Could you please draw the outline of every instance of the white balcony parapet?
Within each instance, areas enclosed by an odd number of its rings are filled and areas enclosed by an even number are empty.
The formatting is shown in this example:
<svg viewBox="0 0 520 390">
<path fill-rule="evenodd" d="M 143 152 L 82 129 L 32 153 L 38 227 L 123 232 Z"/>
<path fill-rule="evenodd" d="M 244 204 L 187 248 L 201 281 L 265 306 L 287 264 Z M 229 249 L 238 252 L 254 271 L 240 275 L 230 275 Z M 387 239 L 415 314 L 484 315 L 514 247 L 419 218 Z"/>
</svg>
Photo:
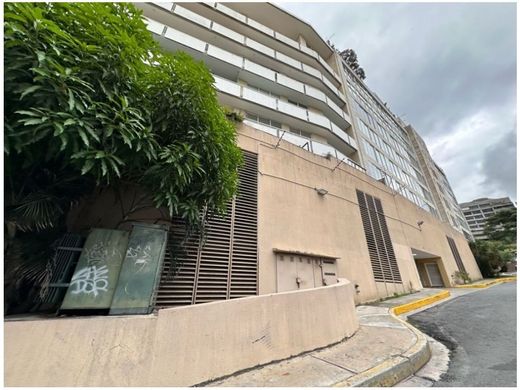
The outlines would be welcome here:
<svg viewBox="0 0 520 390">
<path fill-rule="evenodd" d="M 152 4 L 154 4 L 169 11 L 171 11 L 171 10 L 173 6 L 173 2 L 152 2 Z"/>
<path fill-rule="evenodd" d="M 200 52 L 205 52 L 206 48 L 206 42 L 193 37 L 180 31 L 174 29 L 170 27 L 168 27 L 164 35 L 167 38 L 182 44 L 183 45 L 191 48 Z"/>
<path fill-rule="evenodd" d="M 272 49 L 248 37 L 246 37 L 246 46 L 247 46 L 256 50 L 262 53 L 274 58 L 275 56 L 275 50 Z"/>
<path fill-rule="evenodd" d="M 300 44 L 300 50 L 311 56 L 316 59 L 319 60 L 319 58 L 321 58 L 318 53 L 314 50 L 304 45 Z"/>
<path fill-rule="evenodd" d="M 323 115 L 302 108 L 290 103 L 270 96 L 245 86 L 240 85 L 229 80 L 213 75 L 216 82 L 215 85 L 218 90 L 263 106 L 267 107 L 271 109 L 321 127 L 327 129 L 353 148 L 358 149 L 357 144 L 354 139 Z"/>
<path fill-rule="evenodd" d="M 322 102 L 327 102 L 327 98 L 325 94 L 321 91 L 320 90 L 309 85 L 305 85 L 305 93 L 310 96 L 319 100 L 324 101 Z"/>
<path fill-rule="evenodd" d="M 302 93 L 305 93 L 305 87 L 304 89 L 305 84 L 279 73 L 277 75 L 277 81 L 278 83 L 288 87 Z"/>
<path fill-rule="evenodd" d="M 247 20 L 247 24 L 267 34 L 268 35 L 275 37 L 275 35 L 274 30 L 252 19 L 248 18 Z"/>
<path fill-rule="evenodd" d="M 220 11 L 244 23 L 247 23 L 247 17 L 238 12 L 231 9 L 225 6 L 221 3 L 215 3 L 215 8 Z"/>
<path fill-rule="evenodd" d="M 176 14 L 205 27 L 209 29 L 211 25 L 211 20 L 208 19 L 198 14 L 176 4 L 176 5 L 173 11 Z"/>
<path fill-rule="evenodd" d="M 247 125 L 277 137 L 282 137 L 283 140 L 303 148 L 315 154 L 323 157 L 327 157 L 331 156 L 343 161 L 345 163 L 361 172 L 367 172 L 364 168 L 331 146 L 287 131 L 251 120 L 246 119 L 242 122 Z"/>
<path fill-rule="evenodd" d="M 276 72 L 270 69 L 250 61 L 246 57 L 244 64 L 244 69 L 249 71 L 249 72 L 253 73 L 270 80 L 276 82 L 277 76 L 276 77 Z M 279 78 L 280 74 L 278 74 Z"/>
<path fill-rule="evenodd" d="M 243 57 L 234 54 L 225 50 L 219 48 L 215 46 L 209 45 L 208 47 L 207 54 L 213 57 L 221 60 L 238 67 L 241 68 L 243 67 Z"/>
<path fill-rule="evenodd" d="M 297 41 L 293 40 L 278 32 L 275 32 L 275 37 L 279 40 L 297 49 L 301 48 L 300 47 L 299 43 Z"/>
<path fill-rule="evenodd" d="M 305 121 L 308 121 L 307 110 L 304 109 L 290 103 L 280 100 L 278 100 L 278 110 L 283 112 L 289 115 L 296 117 Z"/>
<path fill-rule="evenodd" d="M 195 23 L 218 33 L 243 45 L 245 45 L 270 57 L 275 58 L 282 62 L 319 79 L 344 102 L 346 98 L 342 92 L 337 88 L 317 69 L 258 42 L 221 25 L 196 13 L 176 4 L 173 13 Z M 294 47 L 300 49 L 310 55 L 314 57 L 312 53 L 316 53 L 316 57 L 320 63 L 325 64 L 332 73 L 335 74 L 332 69 L 315 51 L 292 40 L 278 33 L 273 32 L 274 36 Z M 243 23 L 250 19 L 226 7 L 219 3 L 214 3 L 216 8 L 237 19 L 242 20 L 238 14 L 244 18 Z M 160 32 L 152 27 L 150 31 L 160 35 Z M 168 9 L 168 6 L 164 6 L 157 3 L 152 3 L 163 8 Z M 253 22 L 253 26 L 256 23 L 260 25 L 258 22 Z"/>
<path fill-rule="evenodd" d="M 326 128 L 330 128 L 331 121 L 323 115 L 315 113 L 311 111 L 308 111 L 308 115 L 309 121 L 313 123 Z"/>
<path fill-rule="evenodd" d="M 229 38 L 238 42 L 243 45 L 245 44 L 245 36 L 234 31 L 217 23 L 213 22 L 212 29 L 213 30 Z"/>
<path fill-rule="evenodd" d="M 217 89 L 221 91 L 237 97 L 240 97 L 241 93 L 241 87 L 240 85 L 226 79 L 213 75 L 213 76 L 215 80 L 215 85 Z"/>
<path fill-rule="evenodd" d="M 144 20 L 147 26 L 147 29 L 152 32 L 158 35 L 162 35 L 165 25 L 156 21 L 153 20 L 145 17 Z"/>
<path fill-rule="evenodd" d="M 164 37 L 200 52 L 205 53 L 212 57 L 270 80 L 298 92 L 309 96 L 319 100 L 325 103 L 344 120 L 350 123 L 348 114 L 344 113 L 325 93 L 314 87 L 303 83 L 285 75 L 272 70 L 228 51 L 207 43 L 192 36 L 167 26 Z M 146 18 L 147 28 L 151 31 L 158 35 L 162 35 L 165 25 L 150 19 Z M 299 118 L 304 118 L 300 112 L 294 115 Z M 294 111 L 291 107 L 284 109 Z M 323 123 L 320 119 L 319 124 Z"/>
<path fill-rule="evenodd" d="M 269 96 L 260 92 L 254 90 L 243 86 L 241 86 L 242 90 L 242 96 L 243 98 L 252 102 L 258 104 L 268 107 L 274 110 L 277 110 L 277 99 Z"/>
</svg>

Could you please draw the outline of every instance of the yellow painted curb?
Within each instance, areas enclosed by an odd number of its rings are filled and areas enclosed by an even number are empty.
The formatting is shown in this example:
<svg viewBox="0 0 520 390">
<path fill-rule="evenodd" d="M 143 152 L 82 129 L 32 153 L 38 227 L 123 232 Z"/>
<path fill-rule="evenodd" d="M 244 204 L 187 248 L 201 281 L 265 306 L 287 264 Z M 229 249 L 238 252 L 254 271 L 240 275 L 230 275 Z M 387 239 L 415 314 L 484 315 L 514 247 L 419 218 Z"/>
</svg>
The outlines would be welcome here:
<svg viewBox="0 0 520 390">
<path fill-rule="evenodd" d="M 502 278 L 485 283 L 472 284 L 466 285 L 459 285 L 453 287 L 457 288 L 486 288 L 496 284 L 501 283 L 513 281 L 517 281 L 517 277 L 505 277 L 507 278 Z"/>
<path fill-rule="evenodd" d="M 397 306 L 392 308 L 392 310 L 395 315 L 399 315 L 407 312 L 412 311 L 435 302 L 449 297 L 450 293 L 447 289 L 438 293 L 403 305 Z"/>
</svg>

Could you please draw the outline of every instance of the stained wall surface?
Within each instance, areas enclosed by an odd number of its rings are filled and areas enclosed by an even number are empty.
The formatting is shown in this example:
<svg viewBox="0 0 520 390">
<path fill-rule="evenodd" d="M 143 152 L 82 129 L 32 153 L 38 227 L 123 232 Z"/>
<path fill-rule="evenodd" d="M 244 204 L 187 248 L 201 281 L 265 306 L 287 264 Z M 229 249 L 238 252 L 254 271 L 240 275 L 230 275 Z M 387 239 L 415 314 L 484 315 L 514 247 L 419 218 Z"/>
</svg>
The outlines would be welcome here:
<svg viewBox="0 0 520 390">
<path fill-rule="evenodd" d="M 449 286 L 454 283 L 453 275 L 458 268 L 448 243 L 446 235 L 454 239 L 466 269 L 473 280 L 482 279 L 481 274 L 464 236 L 449 225 L 442 222 L 383 184 L 339 161 L 319 156 L 282 140 L 277 147 L 278 139 L 266 133 L 241 125 L 239 133 L 239 143 L 242 148 L 258 153 L 259 181 L 258 188 L 259 294 L 277 292 L 275 248 L 338 258 L 338 276 L 348 279 L 358 286 L 357 303 L 364 302 L 423 288 L 411 247 L 429 253 L 441 261 Z M 403 283 L 375 283 L 356 193 L 356 188 L 381 200 L 393 247 Z M 329 192 L 321 197 L 315 189 L 324 189 Z"/>
</svg>

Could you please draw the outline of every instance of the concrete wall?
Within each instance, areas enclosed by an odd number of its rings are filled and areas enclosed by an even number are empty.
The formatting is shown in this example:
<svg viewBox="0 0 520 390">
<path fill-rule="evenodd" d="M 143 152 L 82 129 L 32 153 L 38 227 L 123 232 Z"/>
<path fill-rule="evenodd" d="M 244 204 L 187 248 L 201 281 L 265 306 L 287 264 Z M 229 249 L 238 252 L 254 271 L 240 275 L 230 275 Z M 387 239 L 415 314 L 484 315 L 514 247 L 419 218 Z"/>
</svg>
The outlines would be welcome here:
<svg viewBox="0 0 520 390">
<path fill-rule="evenodd" d="M 449 225 L 440 221 L 419 207 L 381 183 L 345 164 L 336 168 L 338 161 L 320 157 L 284 141 L 276 149 L 277 138 L 243 125 L 239 128 L 239 143 L 242 148 L 258 154 L 259 167 L 258 222 L 259 258 L 259 293 L 264 294 L 276 291 L 276 260 L 273 248 L 324 255 L 338 258 L 338 275 L 359 285 L 359 292 L 355 302 L 365 302 L 392 295 L 416 290 L 422 287 L 411 249 L 415 248 L 432 254 L 439 258 L 447 275 L 451 276 L 458 268 L 447 241 L 447 235 L 454 239 L 466 268 L 473 280 L 482 277 L 464 236 Z M 402 277 L 403 284 L 378 283 L 374 281 L 356 193 L 357 189 L 381 199 L 391 238 Z M 325 188 L 328 192 L 327 196 L 319 196 L 314 188 Z M 424 222 L 418 227 L 418 221 Z"/>
<path fill-rule="evenodd" d="M 358 327 L 354 304 L 354 290 L 350 282 L 341 279 L 338 284 L 314 289 L 274 294 L 161 310 L 154 316 L 102 317 L 81 317 L 44 320 L 7 321 L 4 325 L 5 386 L 189 386 L 243 369 L 287 357 L 335 343 L 354 334 Z"/>
<path fill-rule="evenodd" d="M 240 147 L 258 154 L 258 261 L 259 295 L 277 292 L 275 248 L 283 250 L 302 252 L 338 258 L 337 263 L 338 275 L 359 285 L 359 292 L 356 296 L 356 303 L 366 302 L 393 295 L 417 290 L 422 288 L 416 263 L 412 255 L 412 248 L 429 253 L 440 262 L 439 266 L 448 284 L 453 285 L 452 275 L 458 269 L 445 236 L 453 238 L 470 277 L 474 280 L 482 279 L 480 272 L 464 236 L 449 225 L 440 221 L 390 188 L 349 166 L 334 159 L 328 160 L 282 140 L 276 149 L 277 138 L 266 133 L 240 124 L 238 140 Z M 381 200 L 403 284 L 376 283 L 373 278 L 371 265 L 356 194 L 356 188 Z M 105 192 L 94 201 L 88 201 L 69 215 L 69 227 L 76 231 L 84 231 L 91 226 L 114 228 L 121 219 L 121 212 L 113 193 Z M 163 223 L 160 211 L 146 208 L 136 213 L 131 213 L 127 218 Z M 128 189 L 124 209 L 129 210 L 133 208 L 131 200 L 137 198 Z M 318 195 L 314 188 L 325 188 L 329 193 L 323 197 Z M 119 225 L 120 229 L 128 227 L 128 223 Z"/>
</svg>

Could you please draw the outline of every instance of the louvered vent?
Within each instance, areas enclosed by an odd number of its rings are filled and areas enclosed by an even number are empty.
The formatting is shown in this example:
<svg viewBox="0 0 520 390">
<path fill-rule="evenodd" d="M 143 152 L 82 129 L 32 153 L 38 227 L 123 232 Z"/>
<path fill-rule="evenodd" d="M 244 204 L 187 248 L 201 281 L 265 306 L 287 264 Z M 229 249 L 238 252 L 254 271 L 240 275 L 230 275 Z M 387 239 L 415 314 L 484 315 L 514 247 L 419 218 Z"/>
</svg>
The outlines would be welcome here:
<svg viewBox="0 0 520 390">
<path fill-rule="evenodd" d="M 454 240 L 450 237 L 446 236 L 447 239 L 454 258 L 455 258 L 456 263 L 459 270 L 460 271 L 466 272 L 465 268 L 457 248 Z"/>
<path fill-rule="evenodd" d="M 379 282 L 402 283 L 400 274 L 392 244 L 382 206 L 381 201 L 376 198 L 357 190 L 356 191 L 361 215 L 370 258 L 375 280 Z"/>
<path fill-rule="evenodd" d="M 181 242 L 185 235 L 185 228 L 181 220 L 176 220 L 170 233 L 168 249 L 165 257 L 164 266 L 156 301 L 156 307 L 170 307 L 243 297 L 257 294 L 257 155 L 243 150 L 244 164 L 239 172 L 238 194 L 227 206 L 227 214 L 221 217 L 215 217 L 209 220 L 204 246 L 198 239 L 192 238 L 184 244 L 182 249 L 181 264 L 174 277 L 170 274 L 171 256 L 175 244 Z"/>
</svg>

